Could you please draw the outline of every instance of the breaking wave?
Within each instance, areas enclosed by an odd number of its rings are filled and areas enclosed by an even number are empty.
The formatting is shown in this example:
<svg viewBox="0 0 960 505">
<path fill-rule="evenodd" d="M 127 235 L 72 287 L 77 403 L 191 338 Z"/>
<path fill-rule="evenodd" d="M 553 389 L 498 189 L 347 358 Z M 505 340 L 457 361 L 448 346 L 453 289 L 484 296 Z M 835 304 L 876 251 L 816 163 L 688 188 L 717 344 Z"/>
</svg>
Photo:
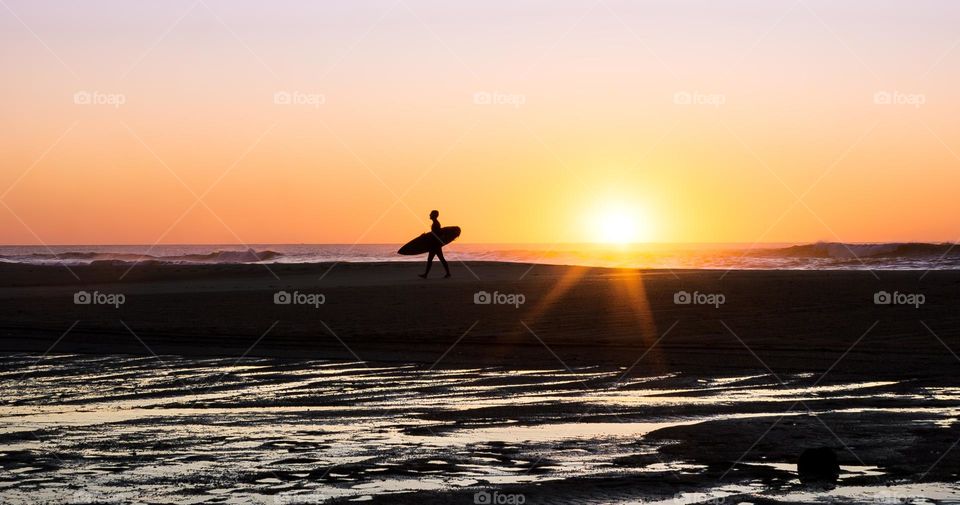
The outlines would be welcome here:
<svg viewBox="0 0 960 505">
<path fill-rule="evenodd" d="M 951 243 L 895 243 L 853 244 L 834 242 L 817 242 L 817 243 L 773 249 L 757 250 L 761 256 L 765 252 L 771 255 L 796 258 L 850 259 L 921 258 L 937 258 L 960 257 L 960 247 Z"/>
<path fill-rule="evenodd" d="M 73 251 L 59 252 L 37 252 L 26 254 L 0 254 L 0 262 L 44 264 L 51 263 L 86 264 L 97 262 L 156 262 L 180 264 L 227 264 L 269 262 L 275 261 L 282 257 L 282 253 L 268 250 L 258 251 L 251 248 L 243 251 L 218 250 L 207 253 L 203 253 L 168 255 L 158 255 L 143 253 Z"/>
</svg>

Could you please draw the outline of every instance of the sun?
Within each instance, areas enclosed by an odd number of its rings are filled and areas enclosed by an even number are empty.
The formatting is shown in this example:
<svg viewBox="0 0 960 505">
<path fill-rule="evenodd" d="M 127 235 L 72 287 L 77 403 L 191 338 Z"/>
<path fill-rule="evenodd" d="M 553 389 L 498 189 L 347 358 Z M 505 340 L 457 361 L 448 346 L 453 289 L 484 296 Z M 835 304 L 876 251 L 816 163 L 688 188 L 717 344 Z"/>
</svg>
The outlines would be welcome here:
<svg viewBox="0 0 960 505">
<path fill-rule="evenodd" d="M 607 213 L 601 216 L 597 225 L 598 241 L 606 243 L 628 243 L 634 240 L 636 224 L 632 216 L 624 213 Z"/>
<path fill-rule="evenodd" d="M 644 212 L 636 205 L 623 204 L 619 203 L 613 204 L 608 203 L 598 209 L 588 224 L 591 231 L 592 241 L 607 244 L 627 244 L 650 240 L 650 224 Z"/>
</svg>

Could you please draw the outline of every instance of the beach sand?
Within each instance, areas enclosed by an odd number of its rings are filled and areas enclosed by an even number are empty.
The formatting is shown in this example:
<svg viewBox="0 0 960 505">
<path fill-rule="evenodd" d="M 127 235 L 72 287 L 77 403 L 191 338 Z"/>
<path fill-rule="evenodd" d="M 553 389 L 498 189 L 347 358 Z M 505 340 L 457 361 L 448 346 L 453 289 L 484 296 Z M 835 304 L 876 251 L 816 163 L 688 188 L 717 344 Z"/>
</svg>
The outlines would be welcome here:
<svg viewBox="0 0 960 505">
<path fill-rule="evenodd" d="M 0 349 L 44 352 L 76 321 L 76 326 L 57 343 L 56 350 L 102 353 L 149 353 L 132 333 L 155 352 L 197 356 L 284 356 L 434 363 L 439 366 L 474 365 L 538 366 L 548 364 L 629 366 L 647 352 L 642 364 L 646 371 L 710 371 L 769 366 L 774 371 L 825 372 L 845 351 L 850 351 L 831 373 L 863 373 L 907 377 L 951 377 L 958 360 L 940 343 L 957 344 L 960 337 L 960 271 L 913 272 L 909 271 L 646 271 L 498 263 L 453 264 L 453 279 L 418 279 L 422 265 L 414 263 L 316 265 L 225 265 L 191 266 L 140 264 L 122 278 L 129 265 L 71 266 L 79 281 L 61 266 L 0 265 Z M 123 306 L 74 304 L 74 294 L 80 290 L 126 296 Z M 276 305 L 273 294 L 279 291 L 324 295 L 323 305 Z M 873 296 L 878 292 L 924 295 L 923 305 L 875 305 Z M 723 295 L 723 305 L 675 304 L 676 292 Z M 523 305 L 474 303 L 479 291 L 524 296 Z"/>
<path fill-rule="evenodd" d="M 451 264 L 455 278 L 419 280 L 420 263 L 317 265 L 137 265 L 101 264 L 71 267 L 79 281 L 63 266 L 0 265 L 0 373 L 3 377 L 2 494 L 11 503 L 37 496 L 56 502 L 86 498 L 172 502 L 309 502 L 363 498 L 376 502 L 473 503 L 477 492 L 523 495 L 526 503 L 704 502 L 723 496 L 731 503 L 909 500 L 925 495 L 947 501 L 958 498 L 960 390 L 957 383 L 960 272 L 868 271 L 646 271 L 496 263 Z M 797 482 L 794 463 L 804 447 L 833 447 L 843 468 L 840 486 L 831 491 L 811 490 Z M 73 303 L 79 290 L 125 296 L 122 306 Z M 322 293 L 323 304 L 274 304 L 275 293 L 282 290 L 309 302 Z M 898 302 L 923 300 L 919 305 L 875 304 L 878 291 L 888 292 Z M 682 290 L 696 303 L 674 303 Z M 503 303 L 486 304 L 480 291 Z"/>
</svg>

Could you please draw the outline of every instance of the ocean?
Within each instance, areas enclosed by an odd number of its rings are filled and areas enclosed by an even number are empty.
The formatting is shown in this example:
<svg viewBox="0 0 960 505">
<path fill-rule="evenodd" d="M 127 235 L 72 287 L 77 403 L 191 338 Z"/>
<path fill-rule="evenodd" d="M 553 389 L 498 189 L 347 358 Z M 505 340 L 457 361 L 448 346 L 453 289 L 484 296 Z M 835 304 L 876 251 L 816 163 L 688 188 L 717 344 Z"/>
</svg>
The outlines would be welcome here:
<svg viewBox="0 0 960 505">
<path fill-rule="evenodd" d="M 954 269 L 960 267 L 960 247 L 953 243 L 853 243 L 820 242 L 807 244 L 645 244 L 623 245 L 588 244 L 486 244 L 454 243 L 445 247 L 445 258 L 454 261 L 494 261 L 586 266 L 664 269 L 760 269 L 783 270 L 876 269 Z M 423 261 L 424 256 L 401 256 L 397 254 L 398 244 L 278 244 L 215 245 L 130 245 L 0 246 L 0 262 L 36 264 L 89 264 L 97 262 L 156 262 L 186 264 L 360 262 Z"/>
</svg>

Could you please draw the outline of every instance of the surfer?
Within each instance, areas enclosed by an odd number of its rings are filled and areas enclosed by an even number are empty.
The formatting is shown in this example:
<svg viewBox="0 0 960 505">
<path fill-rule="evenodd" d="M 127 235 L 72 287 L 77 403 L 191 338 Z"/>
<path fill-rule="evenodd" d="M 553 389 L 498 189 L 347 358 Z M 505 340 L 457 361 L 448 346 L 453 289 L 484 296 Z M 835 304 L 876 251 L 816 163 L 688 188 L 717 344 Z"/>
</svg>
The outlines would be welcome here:
<svg viewBox="0 0 960 505">
<path fill-rule="evenodd" d="M 450 278 L 451 276 L 448 265 L 443 255 L 442 249 L 443 241 L 438 234 L 441 230 L 441 226 L 438 220 L 439 212 L 436 210 L 432 210 L 429 216 L 432 222 L 431 229 L 431 233 L 435 240 L 428 252 L 426 271 L 418 276 L 425 279 L 429 273 L 433 262 L 434 256 L 438 257 L 446 272 L 444 278 Z"/>
</svg>

